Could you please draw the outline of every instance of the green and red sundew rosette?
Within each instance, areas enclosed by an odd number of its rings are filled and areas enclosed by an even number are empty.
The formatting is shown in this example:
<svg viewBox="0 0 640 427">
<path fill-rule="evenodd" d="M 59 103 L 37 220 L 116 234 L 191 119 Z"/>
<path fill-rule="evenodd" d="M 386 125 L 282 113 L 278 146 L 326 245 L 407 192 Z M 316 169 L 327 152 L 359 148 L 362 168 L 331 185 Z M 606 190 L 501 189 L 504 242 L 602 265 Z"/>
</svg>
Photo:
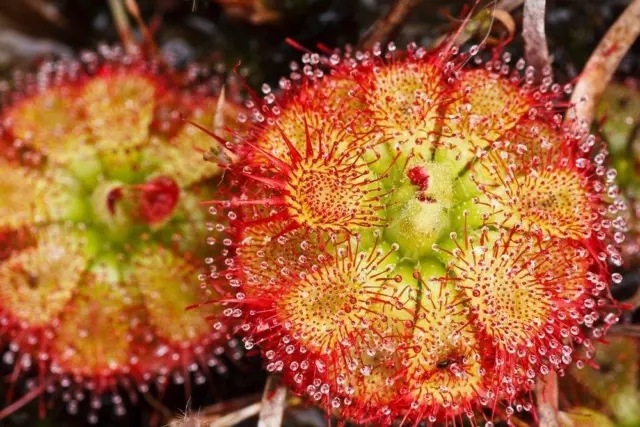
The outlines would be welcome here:
<svg viewBox="0 0 640 427">
<path fill-rule="evenodd" d="M 207 366 L 225 370 L 219 359 L 227 341 L 224 330 L 215 330 L 206 317 L 218 310 L 212 306 L 184 312 L 186 307 L 211 299 L 215 294 L 203 285 L 216 253 L 209 236 L 209 215 L 200 202 L 215 196 L 220 186 L 222 170 L 217 164 L 203 161 L 203 152 L 209 151 L 213 140 L 188 120 L 208 129 L 236 122 L 240 110 L 237 94 L 221 95 L 223 80 L 196 66 L 181 73 L 135 55 L 126 55 L 118 48 L 103 48 L 100 54 L 86 53 L 81 61 L 46 62 L 36 74 L 17 75 L 1 111 L 0 154 L 0 339 L 5 347 L 3 362 L 12 370 L 12 382 L 25 377 L 30 388 L 46 395 L 68 391 L 67 410 L 76 412 L 82 399 L 91 399 L 90 422 L 97 422 L 96 412 L 102 403 L 98 395 L 111 392 L 117 413 L 124 412 L 123 393 L 165 389 L 169 383 L 205 383 Z"/>
<path fill-rule="evenodd" d="M 390 45 L 387 51 L 307 53 L 288 78 L 281 79 L 278 96 L 265 84 L 262 99 L 255 96 L 249 131 L 232 133 L 243 141 L 238 163 L 230 168 L 242 185 L 229 195 L 212 199 L 221 217 L 217 225 L 231 236 L 219 244 L 227 251 L 225 271 L 212 283 L 229 289 L 218 325 L 237 320 L 247 349 L 260 348 L 268 371 L 281 375 L 290 389 L 339 417 L 361 423 L 391 424 L 396 421 L 493 424 L 493 420 L 534 411 L 531 399 L 533 386 L 554 371 L 563 376 L 568 366 L 583 366 L 593 355 L 593 345 L 617 319 L 618 307 L 609 294 L 610 281 L 621 279 L 609 272 L 609 264 L 622 262 L 615 245 L 623 240 L 622 202 L 614 185 L 615 171 L 607 167 L 605 149 L 577 123 L 562 123 L 569 88 L 553 82 L 549 75 L 536 84 L 534 70 L 499 53 L 483 60 L 476 46 L 461 54 L 454 48 L 429 51 L 411 44 L 405 52 Z"/>
</svg>

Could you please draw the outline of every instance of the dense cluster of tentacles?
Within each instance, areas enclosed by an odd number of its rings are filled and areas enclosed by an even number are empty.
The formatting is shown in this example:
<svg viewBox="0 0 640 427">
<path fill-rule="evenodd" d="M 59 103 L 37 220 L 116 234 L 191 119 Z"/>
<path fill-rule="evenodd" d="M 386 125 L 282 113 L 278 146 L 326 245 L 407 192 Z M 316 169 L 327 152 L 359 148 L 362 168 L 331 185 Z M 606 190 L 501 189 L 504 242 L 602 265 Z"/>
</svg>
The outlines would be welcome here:
<svg viewBox="0 0 640 427">
<path fill-rule="evenodd" d="M 605 166 L 606 150 L 578 123 L 562 121 L 571 88 L 554 83 L 549 75 L 538 76 L 521 61 L 511 65 L 510 54 L 443 48 L 430 51 L 412 44 L 403 52 L 390 45 L 387 50 L 306 53 L 289 77 L 281 79 L 278 94 L 265 84 L 263 98 L 254 97 L 241 121 L 248 130 L 228 133 L 242 142 L 235 150 L 239 161 L 227 168 L 237 185 L 211 201 L 217 230 L 226 236 L 219 243 L 224 270 L 211 272 L 211 285 L 227 295 L 216 299 L 224 312 L 216 326 L 232 323 L 248 349 L 260 347 L 268 371 L 281 374 L 291 390 L 337 415 L 361 423 L 419 422 L 477 423 L 532 410 L 531 395 L 535 382 L 553 371 L 563 375 L 569 364 L 583 365 L 593 354 L 593 344 L 617 318 L 618 309 L 609 294 L 610 275 L 608 264 L 621 262 L 616 248 L 625 226 L 618 212 L 624 208 L 613 182 L 616 173 Z"/>
</svg>

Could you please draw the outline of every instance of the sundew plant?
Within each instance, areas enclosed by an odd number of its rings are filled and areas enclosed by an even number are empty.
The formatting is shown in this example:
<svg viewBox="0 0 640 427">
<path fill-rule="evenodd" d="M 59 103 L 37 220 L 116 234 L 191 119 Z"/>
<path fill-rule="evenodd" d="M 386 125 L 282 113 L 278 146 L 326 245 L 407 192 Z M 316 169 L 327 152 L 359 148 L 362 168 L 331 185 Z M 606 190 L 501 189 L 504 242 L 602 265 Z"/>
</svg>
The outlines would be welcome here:
<svg viewBox="0 0 640 427">
<path fill-rule="evenodd" d="M 0 303 L 1 341 L 9 346 L 1 359 L 12 368 L 13 383 L 26 378 L 26 392 L 62 397 L 69 413 L 76 413 L 81 402 L 89 400 L 88 421 L 94 425 L 105 394 L 110 396 L 116 414 L 123 415 L 128 394 L 165 389 L 168 383 L 205 383 L 209 367 L 225 370 L 218 356 L 225 352 L 226 340 L 204 317 L 214 310 L 185 312 L 186 306 L 209 299 L 212 293 L 200 289 L 206 257 L 212 256 L 206 241 L 206 217 L 198 203 L 212 196 L 221 168 L 202 160 L 203 152 L 209 150 L 209 137 L 187 122 L 234 121 L 241 108 L 225 102 L 220 79 L 195 66 L 182 75 L 138 54 L 126 55 L 121 48 L 102 48 L 101 53 L 84 53 L 82 60 L 45 63 L 35 75 L 19 75 L 0 115 L 0 188 L 3 200 L 0 210 Z"/>
<path fill-rule="evenodd" d="M 621 263 L 615 244 L 622 241 L 625 224 L 618 211 L 624 207 L 614 183 L 615 171 L 606 167 L 606 149 L 577 121 L 563 121 L 571 86 L 554 83 L 548 69 L 542 76 L 499 50 L 482 52 L 475 46 L 463 52 L 452 46 L 429 50 L 411 43 L 404 52 L 391 43 L 385 50 L 306 53 L 288 78 L 280 79 L 278 96 L 265 84 L 262 98 L 251 101 L 250 129 L 242 136 L 241 160 L 230 169 L 241 183 L 224 198 L 211 201 L 225 231 L 226 270 L 217 276 L 227 285 L 229 296 L 221 301 L 226 317 L 215 326 L 234 321 L 247 349 L 261 348 L 267 371 L 280 374 L 291 390 L 339 417 L 361 423 L 421 422 L 474 423 L 480 411 L 491 426 L 493 417 L 533 410 L 531 394 L 536 381 L 554 371 L 563 376 L 569 365 L 583 366 L 593 356 L 593 344 L 617 318 L 619 309 L 608 292 L 612 276 L 608 265 Z"/>
</svg>

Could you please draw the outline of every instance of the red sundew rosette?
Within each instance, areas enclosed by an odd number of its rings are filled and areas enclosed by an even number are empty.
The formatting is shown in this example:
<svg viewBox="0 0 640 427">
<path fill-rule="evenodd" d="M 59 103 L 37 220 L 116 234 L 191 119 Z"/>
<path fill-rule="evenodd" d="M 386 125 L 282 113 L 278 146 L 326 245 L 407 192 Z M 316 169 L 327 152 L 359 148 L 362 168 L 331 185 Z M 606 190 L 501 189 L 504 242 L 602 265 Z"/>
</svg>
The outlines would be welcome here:
<svg viewBox="0 0 640 427">
<path fill-rule="evenodd" d="M 560 125 L 558 112 L 563 110 L 561 88 L 546 78 L 541 86 L 533 85 L 531 73 L 509 72 L 508 58 L 492 60 L 483 70 L 466 65 L 475 54 L 423 50 L 413 46 L 405 52 L 375 50 L 320 59 L 306 54 L 302 75 L 296 71 L 283 84 L 286 102 L 280 105 L 270 96 L 254 110 L 258 128 L 246 140 L 247 151 L 270 164 L 241 169 L 249 184 L 239 198 L 226 201 L 229 210 L 253 212 L 243 224 L 242 250 L 228 258 L 228 265 L 245 266 L 242 275 L 230 274 L 235 286 L 254 286 L 266 294 L 284 295 L 273 275 L 289 263 L 296 264 L 296 245 L 312 236 L 321 236 L 315 242 L 347 242 L 357 235 L 363 249 L 379 246 L 396 247 L 401 280 L 389 291 L 394 295 L 410 288 L 413 293 L 404 306 L 413 310 L 414 318 L 396 317 L 404 326 L 405 343 L 393 347 L 393 354 L 376 359 L 379 350 L 389 351 L 388 347 L 371 348 L 371 371 L 342 373 L 339 365 L 331 374 L 338 388 L 319 378 L 303 376 L 299 386 L 288 381 L 290 388 L 349 420 L 390 424 L 397 420 L 448 422 L 468 418 L 473 422 L 483 406 L 490 415 L 489 423 L 501 413 L 507 418 L 518 408 L 531 409 L 531 391 L 535 380 L 553 369 L 561 372 L 577 358 L 574 347 L 583 344 L 589 349 L 591 337 L 599 338 L 616 315 L 608 293 L 607 258 L 615 260 L 615 248 L 607 243 L 612 230 L 625 225 L 608 217 L 615 190 L 602 164 L 605 154 L 595 152 L 583 133 Z M 290 172 L 306 158 L 315 136 L 331 148 L 323 163 L 348 158 L 353 139 L 332 141 L 338 134 L 325 131 L 329 125 L 346 121 L 316 120 L 328 111 L 345 118 L 355 137 L 367 136 L 361 163 L 354 163 L 361 173 L 382 186 L 370 199 L 382 223 L 360 222 L 345 213 L 362 205 L 349 184 L 300 186 L 301 181 L 321 183 L 323 168 L 307 167 L 300 176 Z M 261 333 L 278 334 L 280 329 L 239 309 L 250 344 L 273 350 L 267 366 L 286 369 L 286 364 L 272 365 L 280 356 L 271 340 L 254 340 Z M 518 196 L 533 199 L 523 207 L 515 203 L 510 185 L 518 185 L 523 175 L 540 167 L 553 178 Z M 264 251 L 252 239 L 273 241 L 285 237 L 274 258 L 283 262 L 255 262 Z M 305 96 L 337 83 L 348 90 L 334 91 L 325 110 Z M 518 292 L 512 277 L 525 261 L 527 277 L 517 279 L 524 289 Z M 568 196 L 554 199 L 539 196 L 557 185 Z M 471 250 L 469 246 L 493 239 L 492 252 Z M 488 287 L 476 290 L 474 286 L 486 276 L 493 280 Z M 303 281 L 288 275 L 287 287 L 302 286 Z M 312 67 L 320 61 L 329 69 L 323 76 Z M 574 209 L 581 202 L 588 203 L 588 215 Z M 561 170 L 569 159 L 575 161 L 576 169 Z M 488 322 L 489 312 L 497 316 L 500 322 Z M 327 360 L 318 354 L 315 359 L 324 367 Z M 250 302 L 253 289 L 241 294 Z M 289 139 L 283 129 L 297 129 Z M 561 256 L 563 261 L 552 265 L 551 259 Z M 302 233 L 287 241 L 292 230 Z M 326 213 L 343 212 L 337 219 Z M 259 148 L 261 143 L 271 148 L 271 152 Z M 587 238 L 586 227 L 596 231 Z"/>
<path fill-rule="evenodd" d="M 230 101 L 219 115 L 219 80 L 172 72 L 141 58 L 124 56 L 117 50 L 100 55 L 84 55 L 83 62 L 46 64 L 9 95 L 10 102 L 1 113 L 0 186 L 4 199 L 13 203 L 0 206 L 0 315 L 3 325 L 1 341 L 9 347 L 3 359 L 13 367 L 12 381 L 35 376 L 36 391 L 55 394 L 61 390 L 81 393 L 88 388 L 93 406 L 88 421 L 95 422 L 100 393 L 113 393 L 116 413 L 124 413 L 121 392 L 164 390 L 168 383 L 204 382 L 203 367 L 219 365 L 218 355 L 228 341 L 222 331 L 215 331 L 204 316 L 216 312 L 214 306 L 185 313 L 185 307 L 212 299 L 213 290 L 203 289 L 205 265 L 216 255 L 205 243 L 207 218 L 199 202 L 212 196 L 211 182 L 220 178 L 221 166 L 201 160 L 214 141 L 205 133 L 184 121 L 183 117 L 209 129 L 215 122 L 227 122 L 243 110 Z M 67 402 L 69 412 L 76 413 L 79 403 L 74 397 Z M 228 90 L 227 99 L 237 100 Z"/>
</svg>

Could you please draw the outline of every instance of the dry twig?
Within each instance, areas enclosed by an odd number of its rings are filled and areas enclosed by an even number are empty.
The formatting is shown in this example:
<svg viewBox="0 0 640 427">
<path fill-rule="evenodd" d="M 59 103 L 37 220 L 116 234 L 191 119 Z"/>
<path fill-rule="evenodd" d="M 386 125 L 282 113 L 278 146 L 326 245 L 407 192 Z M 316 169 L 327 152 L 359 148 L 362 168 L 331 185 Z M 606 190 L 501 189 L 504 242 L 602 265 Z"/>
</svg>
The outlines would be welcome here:
<svg viewBox="0 0 640 427">
<path fill-rule="evenodd" d="M 616 324 L 611 326 L 610 326 L 608 330 L 608 334 L 621 336 L 634 337 L 640 337 L 640 325 L 626 324 Z"/>
<path fill-rule="evenodd" d="M 364 49 L 370 48 L 377 43 L 386 43 L 392 39 L 406 19 L 409 13 L 417 7 L 423 0 L 397 0 L 389 11 L 375 22 L 366 32 L 359 44 L 359 48 Z"/>
<path fill-rule="evenodd" d="M 497 3 L 493 6 L 481 9 L 473 16 L 468 16 L 450 42 L 450 46 L 457 45 L 461 45 L 467 42 L 478 33 L 484 33 L 484 38 L 482 43 L 488 42 L 493 43 L 499 43 L 499 40 L 492 37 L 491 32 L 494 26 L 495 21 L 499 21 L 509 34 L 509 38 L 513 36 L 516 30 L 516 24 L 510 12 L 522 5 L 524 0 L 506 0 Z M 451 39 L 451 35 L 442 35 L 435 44 L 438 45 L 443 41 Z"/>
<path fill-rule="evenodd" d="M 545 32 L 545 16 L 546 0 L 526 0 L 524 5 L 523 28 L 522 32 L 525 45 L 525 57 L 528 64 L 536 68 L 536 70 L 540 71 L 550 66 L 551 62 L 549 54 Z"/>
<path fill-rule="evenodd" d="M 640 0 L 633 0 L 621 15 L 609 29 L 592 54 L 579 78 L 570 101 L 575 105 L 575 109 L 570 111 L 569 118 L 579 118 L 585 125 L 589 126 L 593 120 L 596 108 L 605 89 L 612 78 L 620 62 L 629 49 L 640 34 Z"/>
<path fill-rule="evenodd" d="M 230 401 L 221 402 L 207 407 L 194 413 L 187 408 L 183 415 L 174 418 L 168 423 L 167 427 L 230 427 L 250 417 L 257 415 L 261 406 L 260 395 L 250 395 Z"/>
<path fill-rule="evenodd" d="M 62 29 L 68 27 L 68 22 L 67 20 L 54 5 L 49 2 L 46 2 L 42 0 L 24 0 L 24 4 L 29 8 L 44 18 L 48 22 Z"/>
<path fill-rule="evenodd" d="M 127 52 L 131 53 L 136 50 L 136 45 L 133 39 L 132 32 L 129 20 L 125 9 L 122 0 L 109 0 L 109 5 L 114 22 L 122 42 Z"/>
<path fill-rule="evenodd" d="M 223 416 L 214 421 L 209 424 L 210 427 L 232 427 L 245 420 L 256 415 L 260 412 L 262 406 L 262 402 L 257 402 L 253 404 L 230 413 Z"/>
<path fill-rule="evenodd" d="M 552 371 L 543 379 L 538 379 L 536 386 L 536 396 L 537 410 L 539 418 L 539 425 L 542 427 L 559 427 L 558 416 L 558 383 L 556 371 Z"/>
<path fill-rule="evenodd" d="M 281 427 L 282 421 L 286 404 L 287 390 L 280 382 L 278 377 L 273 376 L 269 376 L 266 383 L 262 399 L 262 405 L 260 412 L 258 423 L 258 427 Z"/>
</svg>

